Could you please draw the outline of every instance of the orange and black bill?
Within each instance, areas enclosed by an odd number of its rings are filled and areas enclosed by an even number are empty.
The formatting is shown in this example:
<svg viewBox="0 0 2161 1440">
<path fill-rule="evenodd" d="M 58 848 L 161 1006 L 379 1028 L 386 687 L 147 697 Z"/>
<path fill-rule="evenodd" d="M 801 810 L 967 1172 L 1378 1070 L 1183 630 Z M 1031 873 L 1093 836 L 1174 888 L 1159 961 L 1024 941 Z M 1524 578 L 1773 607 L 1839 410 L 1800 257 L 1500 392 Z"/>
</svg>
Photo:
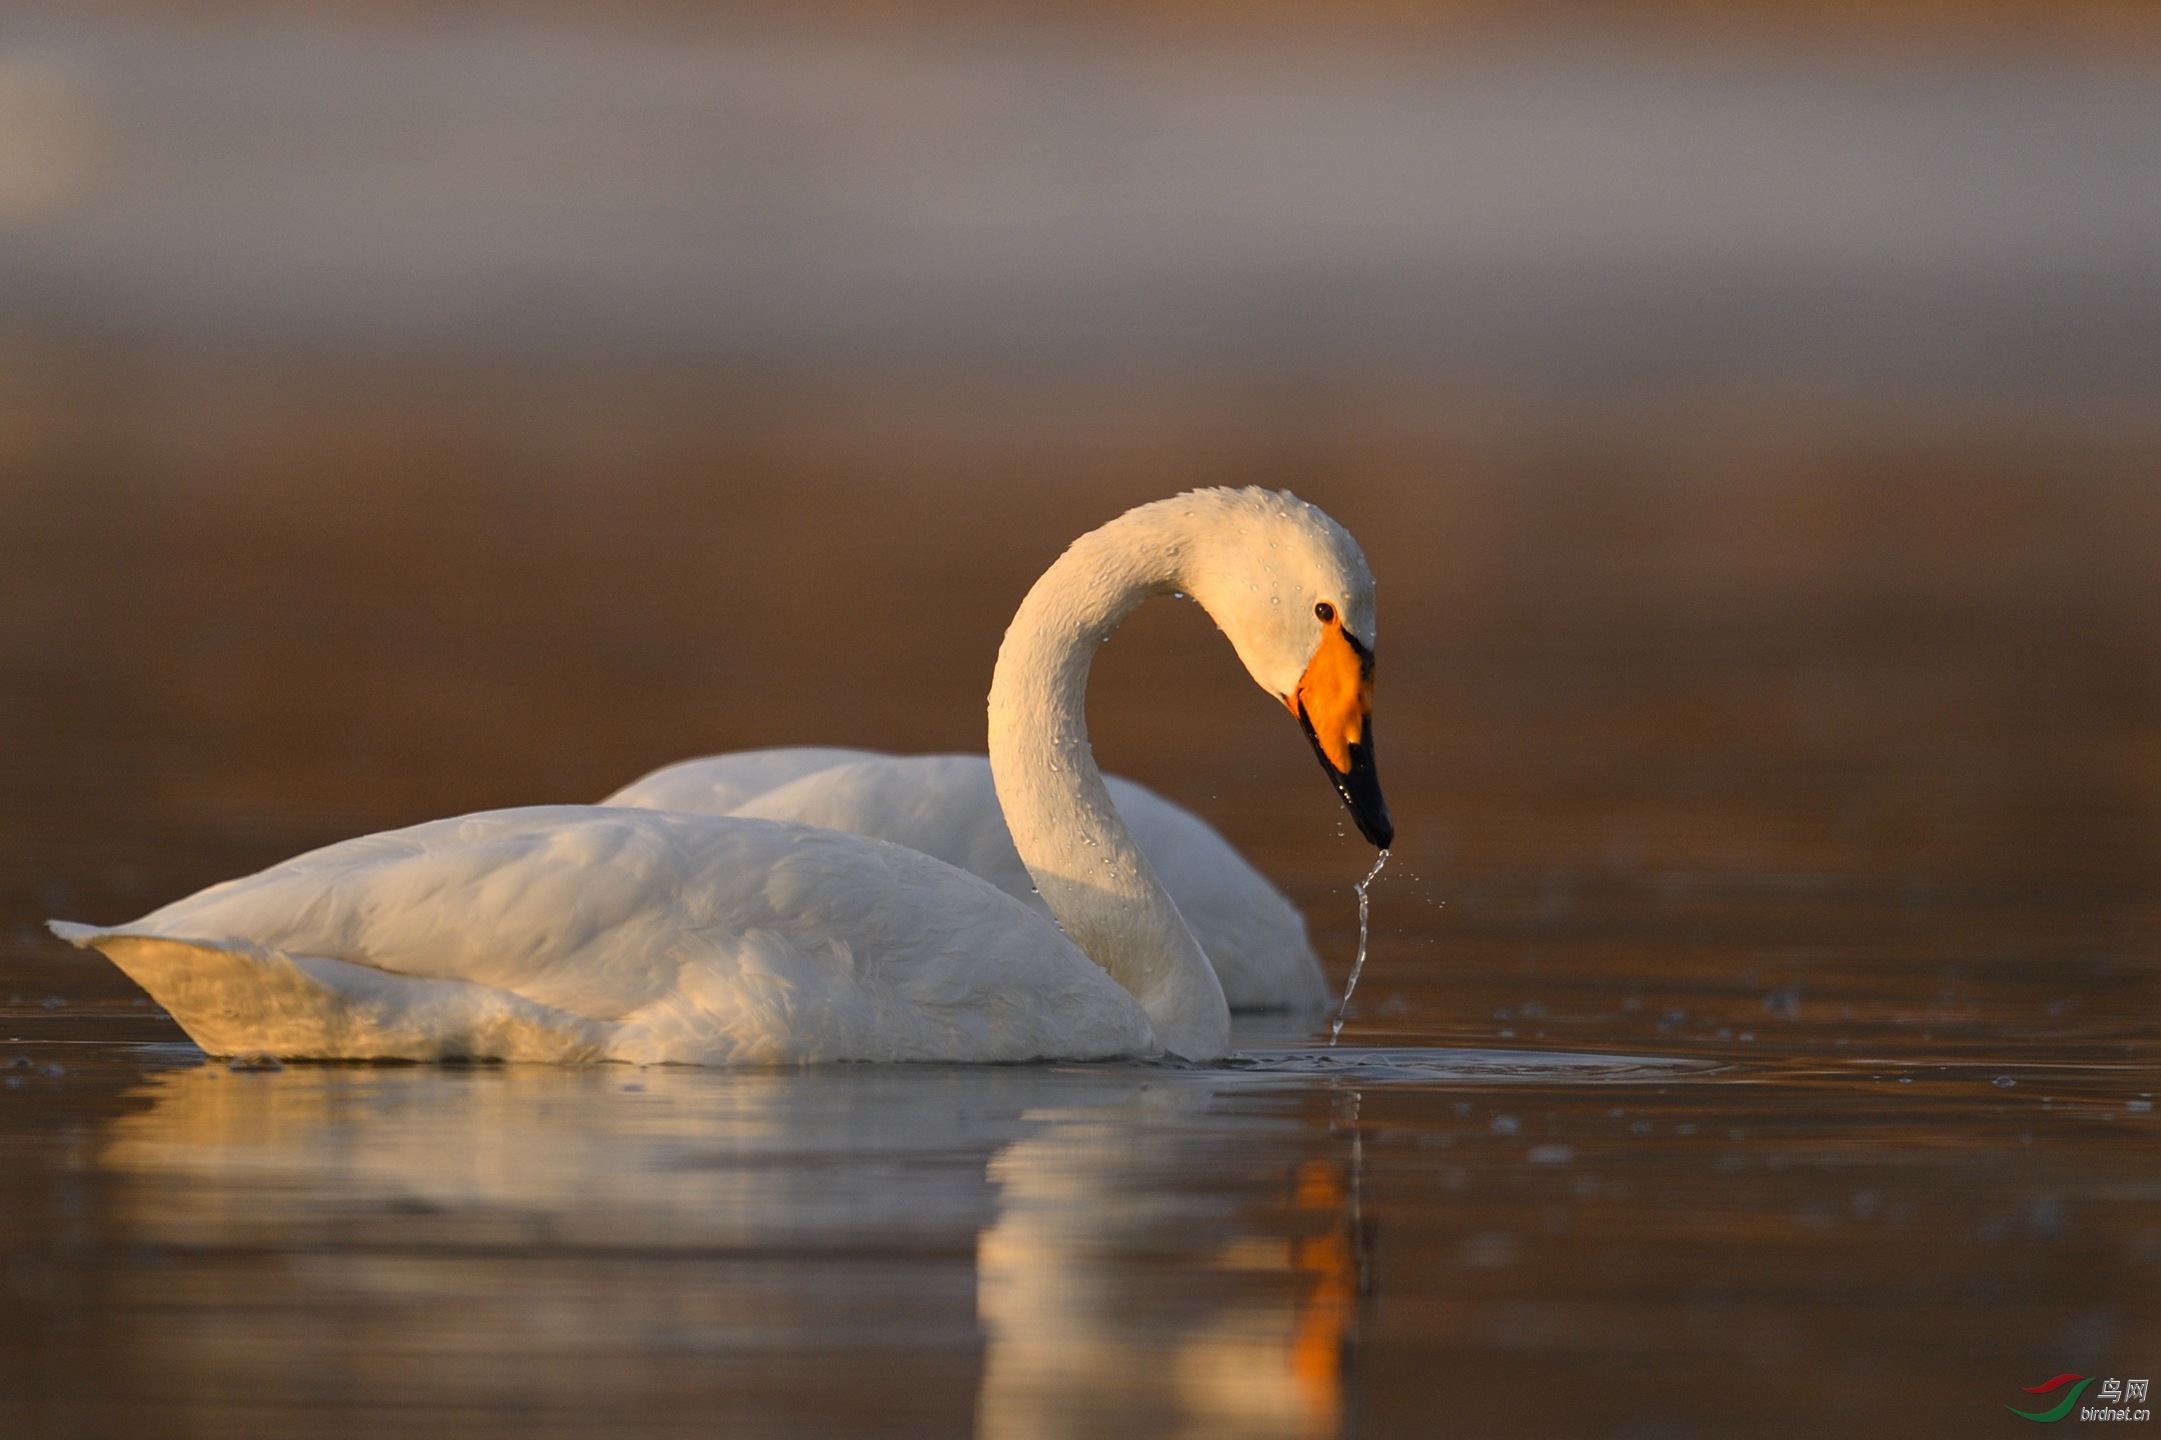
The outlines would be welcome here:
<svg viewBox="0 0 2161 1440">
<path fill-rule="evenodd" d="M 1320 645 L 1293 695 L 1285 701 L 1299 720 L 1362 835 L 1378 848 L 1386 850 L 1393 841 L 1393 825 L 1381 792 L 1374 759 L 1372 711 L 1373 691 L 1373 656 L 1370 649 L 1344 628 L 1339 617 L 1328 621 Z"/>
</svg>

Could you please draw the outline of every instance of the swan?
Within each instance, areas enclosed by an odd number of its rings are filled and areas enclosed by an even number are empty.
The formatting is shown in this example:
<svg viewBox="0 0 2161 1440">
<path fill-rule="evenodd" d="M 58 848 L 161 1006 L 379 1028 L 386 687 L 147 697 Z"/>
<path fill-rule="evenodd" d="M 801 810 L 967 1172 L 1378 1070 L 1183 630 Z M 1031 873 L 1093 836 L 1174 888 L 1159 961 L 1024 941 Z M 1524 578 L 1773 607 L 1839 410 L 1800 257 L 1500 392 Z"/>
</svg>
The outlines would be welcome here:
<svg viewBox="0 0 2161 1440">
<path fill-rule="evenodd" d="M 1253 678 L 1297 717 L 1363 834 L 1384 850 L 1394 834 L 1374 767 L 1371 723 L 1374 583 L 1355 539 L 1317 508 L 1286 493 L 1215 488 L 1141 506 L 1078 539 L 1029 590 L 1001 644 L 989 699 L 989 764 L 1011 837 L 1056 924 L 985 880 L 904 845 L 790 821 L 621 807 L 554 806 L 482 812 L 339 842 L 108 928 L 50 920 L 59 938 L 102 953 L 145 988 L 209 1054 L 261 1050 L 285 1057 L 665 1062 L 713 1065 L 864 1060 L 1026 1061 L 1160 1054 L 1205 1061 L 1227 1053 L 1230 1011 L 1214 971 L 1114 805 L 1088 745 L 1083 698 L 1093 654 L 1128 613 L 1155 594 L 1190 594 L 1216 621 Z"/>
<path fill-rule="evenodd" d="M 855 749 L 800 747 L 738 752 L 683 761 L 649 773 L 603 799 L 600 804 L 782 819 L 888 840 L 926 853 L 987 880 L 1022 902 L 1049 915 L 1016 849 L 999 806 L 987 755 L 896 756 Z M 1327 1005 L 1332 996 L 1298 908 L 1199 816 L 1118 775 L 1104 776 L 1111 799 L 1216 972 L 1232 1011 L 1305 1011 Z"/>
</svg>

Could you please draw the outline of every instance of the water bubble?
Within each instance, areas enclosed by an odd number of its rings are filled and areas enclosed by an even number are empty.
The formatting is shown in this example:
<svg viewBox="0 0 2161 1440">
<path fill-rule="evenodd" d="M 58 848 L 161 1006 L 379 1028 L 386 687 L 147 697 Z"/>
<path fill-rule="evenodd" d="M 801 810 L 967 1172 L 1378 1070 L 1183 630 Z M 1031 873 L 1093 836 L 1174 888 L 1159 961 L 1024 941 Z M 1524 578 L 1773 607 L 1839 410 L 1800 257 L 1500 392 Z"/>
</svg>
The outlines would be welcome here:
<svg viewBox="0 0 2161 1440">
<path fill-rule="evenodd" d="M 2014 1078 L 2006 1075 L 2000 1075 L 1991 1082 L 1998 1088 L 2013 1088 L 2017 1083 Z"/>
</svg>

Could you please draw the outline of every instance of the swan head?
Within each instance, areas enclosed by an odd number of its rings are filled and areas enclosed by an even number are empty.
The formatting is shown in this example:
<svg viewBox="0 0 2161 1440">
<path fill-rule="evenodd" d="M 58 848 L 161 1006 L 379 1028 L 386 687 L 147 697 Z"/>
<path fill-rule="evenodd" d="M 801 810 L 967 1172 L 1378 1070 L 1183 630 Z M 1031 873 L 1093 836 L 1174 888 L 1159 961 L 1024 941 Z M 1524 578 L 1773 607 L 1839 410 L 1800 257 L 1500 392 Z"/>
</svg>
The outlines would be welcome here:
<svg viewBox="0 0 2161 1440">
<path fill-rule="evenodd" d="M 1163 504 L 1182 508 L 1193 552 L 1179 558 L 1180 585 L 1212 615 L 1254 680 L 1297 718 L 1362 834 L 1378 848 L 1388 849 L 1394 833 L 1375 768 L 1372 718 L 1375 623 L 1374 580 L 1359 546 L 1347 530 L 1318 508 L 1286 492 L 1223 489 L 1194 492 Z"/>
</svg>

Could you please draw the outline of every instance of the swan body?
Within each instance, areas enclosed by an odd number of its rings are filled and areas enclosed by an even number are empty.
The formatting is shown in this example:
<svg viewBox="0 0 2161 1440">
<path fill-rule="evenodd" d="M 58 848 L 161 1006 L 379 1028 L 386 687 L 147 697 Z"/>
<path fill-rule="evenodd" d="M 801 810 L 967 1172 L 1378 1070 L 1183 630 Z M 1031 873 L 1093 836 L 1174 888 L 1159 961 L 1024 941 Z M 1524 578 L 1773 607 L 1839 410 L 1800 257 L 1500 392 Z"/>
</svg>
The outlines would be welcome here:
<svg viewBox="0 0 2161 1440">
<path fill-rule="evenodd" d="M 1075 542 L 1028 592 L 1001 646 L 989 701 L 989 767 L 1014 848 L 1056 924 L 994 885 L 922 852 L 863 835 L 747 815 L 699 815 L 626 807 L 543 807 L 454 818 L 335 844 L 112 928 L 50 922 L 58 936 L 111 957 L 212 1054 L 258 1049 L 292 1057 L 754 1063 L 847 1060 L 996 1061 L 1159 1053 L 1209 1060 L 1228 1050 L 1230 1013 L 1217 975 L 1110 795 L 1087 741 L 1083 692 L 1094 651 L 1131 610 L 1155 594 L 1189 593 L 1217 620 L 1253 677 L 1296 715 L 1363 832 L 1385 850 L 1392 832 L 1371 761 L 1372 580 L 1354 540 L 1319 510 L 1284 493 L 1207 489 L 1137 508 Z"/>
<path fill-rule="evenodd" d="M 308 1057 L 666 1062 L 713 1065 L 851 1060 L 1025 1060 L 1147 1054 L 1157 1047 L 1138 1003 L 1049 922 L 980 879 L 897 845 L 781 822 L 596 807 L 543 807 L 481 813 L 341 842 L 189 897 L 120 928 L 56 926 L 64 938 L 101 949 L 164 1004 L 212 1054 L 254 1049 Z"/>
<path fill-rule="evenodd" d="M 1046 916 L 1050 915 L 1017 851 L 999 806 L 988 758 L 968 755 L 896 756 L 831 747 L 740 752 L 681 762 L 653 772 L 605 798 L 604 805 L 783 819 L 882 839 L 916 849 L 983 878 Z M 1306 1010 L 1325 1005 L 1331 995 L 1298 909 L 1204 820 L 1131 780 L 1104 776 L 1112 801 L 1211 964 L 1232 1010 Z"/>
</svg>

